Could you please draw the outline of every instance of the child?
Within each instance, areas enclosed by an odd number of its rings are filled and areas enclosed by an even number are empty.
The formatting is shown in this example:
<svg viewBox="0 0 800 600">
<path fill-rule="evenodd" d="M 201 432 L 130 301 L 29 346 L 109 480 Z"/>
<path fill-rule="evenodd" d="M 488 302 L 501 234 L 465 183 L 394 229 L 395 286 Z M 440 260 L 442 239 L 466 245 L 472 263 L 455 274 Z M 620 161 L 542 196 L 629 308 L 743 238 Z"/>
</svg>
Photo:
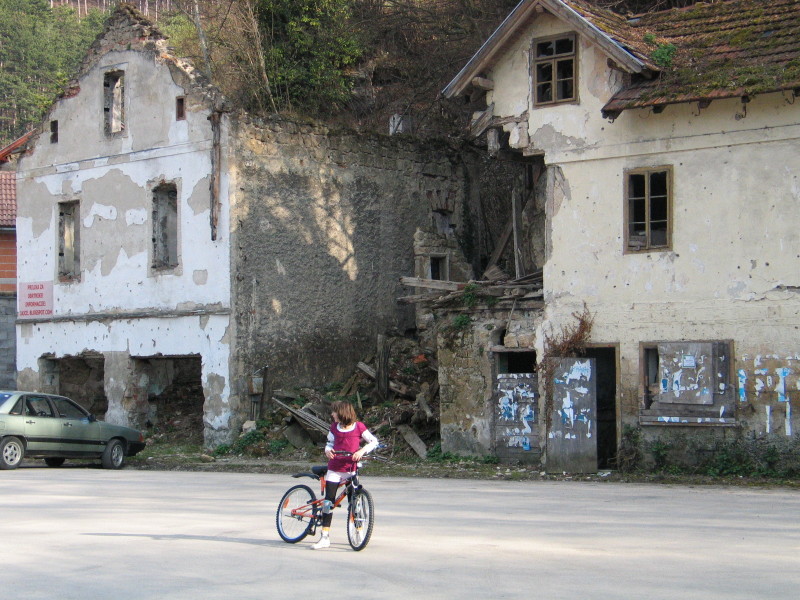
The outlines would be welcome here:
<svg viewBox="0 0 800 600">
<path fill-rule="evenodd" d="M 316 550 L 330 547 L 329 531 L 332 518 L 332 506 L 335 499 L 339 483 L 348 479 L 355 474 L 356 466 L 363 456 L 378 447 L 378 440 L 372 435 L 364 424 L 358 420 L 354 409 L 350 403 L 338 401 L 332 404 L 332 417 L 334 422 L 330 427 L 325 448 L 325 454 L 329 460 L 325 477 L 326 485 L 325 500 L 323 504 L 322 536 L 318 542 L 311 547 Z M 333 452 L 346 452 L 352 455 L 340 455 Z M 367 442 L 365 446 L 361 447 L 361 441 Z"/>
</svg>

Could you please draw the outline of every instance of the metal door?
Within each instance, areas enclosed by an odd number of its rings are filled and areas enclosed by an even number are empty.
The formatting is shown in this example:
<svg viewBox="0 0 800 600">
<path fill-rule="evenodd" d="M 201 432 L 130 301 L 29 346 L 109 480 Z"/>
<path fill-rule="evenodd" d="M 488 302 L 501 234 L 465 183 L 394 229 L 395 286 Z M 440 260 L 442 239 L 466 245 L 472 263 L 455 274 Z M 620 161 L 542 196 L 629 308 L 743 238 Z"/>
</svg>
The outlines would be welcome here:
<svg viewBox="0 0 800 600">
<path fill-rule="evenodd" d="M 595 359 L 585 358 L 559 358 L 553 371 L 552 394 L 552 402 L 547 408 L 549 412 L 548 419 L 546 467 L 548 472 L 588 473 L 597 471 L 596 377 L 595 370 Z"/>
</svg>

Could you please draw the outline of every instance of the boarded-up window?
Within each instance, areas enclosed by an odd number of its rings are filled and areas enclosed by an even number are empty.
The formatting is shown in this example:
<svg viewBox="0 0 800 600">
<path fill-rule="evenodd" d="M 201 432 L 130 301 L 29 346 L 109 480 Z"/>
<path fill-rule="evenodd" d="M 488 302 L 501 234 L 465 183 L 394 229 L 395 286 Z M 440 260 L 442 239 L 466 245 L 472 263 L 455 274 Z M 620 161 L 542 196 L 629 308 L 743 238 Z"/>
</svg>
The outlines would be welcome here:
<svg viewBox="0 0 800 600">
<path fill-rule="evenodd" d="M 668 166 L 658 168 L 626 171 L 625 187 L 626 203 L 626 251 L 647 251 L 655 249 L 668 249 L 671 244 L 671 170 Z"/>
<path fill-rule="evenodd" d="M 730 363 L 730 344 L 726 342 L 663 342 L 644 347 L 644 359 L 643 372 L 646 395 L 645 406 L 649 408 L 652 403 L 710 405 L 715 404 L 715 399 L 722 395 L 729 395 Z"/>
<path fill-rule="evenodd" d="M 80 274 L 79 245 L 79 204 L 76 200 L 71 202 L 59 203 L 58 207 L 59 211 L 58 269 L 59 281 L 69 281 L 78 279 Z"/>
<path fill-rule="evenodd" d="M 177 189 L 175 184 L 165 183 L 160 185 L 153 190 L 153 206 L 152 210 L 153 226 L 153 267 L 159 269 L 174 267 L 178 265 L 178 238 Z"/>
<path fill-rule="evenodd" d="M 566 35 L 553 38 L 535 40 L 533 44 L 533 75 L 534 101 L 536 105 L 549 104 L 576 100 L 577 91 L 576 80 L 577 80 L 576 39 L 575 35 Z"/>
<path fill-rule="evenodd" d="M 124 131 L 125 127 L 124 94 L 124 71 L 111 71 L 104 74 L 104 127 L 106 135 L 112 135 Z"/>
</svg>

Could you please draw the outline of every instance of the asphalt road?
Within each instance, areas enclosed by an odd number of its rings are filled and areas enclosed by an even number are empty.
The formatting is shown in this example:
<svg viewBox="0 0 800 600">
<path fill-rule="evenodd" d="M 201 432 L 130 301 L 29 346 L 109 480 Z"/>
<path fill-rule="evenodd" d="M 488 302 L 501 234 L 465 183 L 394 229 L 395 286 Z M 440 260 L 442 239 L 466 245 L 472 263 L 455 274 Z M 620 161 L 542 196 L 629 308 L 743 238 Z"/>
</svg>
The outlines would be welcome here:
<svg viewBox="0 0 800 600">
<path fill-rule="evenodd" d="M 106 470 L 88 467 L 51 469 L 36 466 L 0 472 L 0 587 L 7 597 L 26 599 L 133 599 L 408 598 L 673 599 L 755 599 L 800 597 L 800 492 L 793 490 L 624 484 L 593 482 L 514 482 L 364 477 L 363 483 L 374 494 L 377 524 L 370 546 L 357 554 L 347 546 L 343 510 L 334 515 L 331 549 L 312 552 L 309 540 L 292 546 L 279 540 L 273 519 L 280 495 L 296 480 L 284 475 Z"/>
</svg>

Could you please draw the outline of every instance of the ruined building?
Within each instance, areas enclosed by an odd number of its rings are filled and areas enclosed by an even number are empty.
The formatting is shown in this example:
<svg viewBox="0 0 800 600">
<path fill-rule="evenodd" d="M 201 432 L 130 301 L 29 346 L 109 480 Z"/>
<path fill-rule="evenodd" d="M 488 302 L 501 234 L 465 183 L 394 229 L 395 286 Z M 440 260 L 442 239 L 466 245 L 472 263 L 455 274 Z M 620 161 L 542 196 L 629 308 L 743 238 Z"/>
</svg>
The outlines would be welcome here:
<svg viewBox="0 0 800 600">
<path fill-rule="evenodd" d="M 499 159 L 512 155 L 528 162 L 531 176 L 514 197 L 516 253 L 540 257 L 529 265 L 542 270 L 542 302 L 522 300 L 501 310 L 487 302 L 470 312 L 470 324 L 441 345 L 442 449 L 458 452 L 501 453 L 536 464 L 543 459 L 549 470 L 586 471 L 612 467 L 626 428 L 639 429 L 646 439 L 716 440 L 732 435 L 797 436 L 800 393 L 800 237 L 796 231 L 800 215 L 800 4 L 792 0 L 716 2 L 627 18 L 580 0 L 522 0 L 444 90 L 446 97 L 485 98 L 485 109 L 474 116 L 470 129 Z M 585 349 L 554 367 L 559 348 L 591 323 L 588 339 L 579 340 Z"/>
<path fill-rule="evenodd" d="M 470 157 L 444 144 L 425 144 L 402 138 L 333 133 L 323 126 L 276 119 L 260 120 L 232 111 L 223 98 L 188 64 L 169 54 L 163 34 L 136 10 L 123 4 L 113 13 L 69 88 L 54 104 L 20 161 L 17 176 L 19 245 L 27 250 L 19 259 L 18 387 L 67 394 L 109 421 L 140 426 L 158 421 L 160 404 L 177 398 L 192 404 L 191 418 L 201 419 L 208 447 L 235 438 L 259 394 L 256 376 L 266 366 L 275 386 L 320 384 L 340 379 L 374 348 L 377 332 L 414 328 L 414 308 L 395 302 L 404 291 L 398 279 L 414 272 L 414 234 L 420 230 L 446 241 L 457 233 L 471 195 L 466 191 Z"/>
</svg>

